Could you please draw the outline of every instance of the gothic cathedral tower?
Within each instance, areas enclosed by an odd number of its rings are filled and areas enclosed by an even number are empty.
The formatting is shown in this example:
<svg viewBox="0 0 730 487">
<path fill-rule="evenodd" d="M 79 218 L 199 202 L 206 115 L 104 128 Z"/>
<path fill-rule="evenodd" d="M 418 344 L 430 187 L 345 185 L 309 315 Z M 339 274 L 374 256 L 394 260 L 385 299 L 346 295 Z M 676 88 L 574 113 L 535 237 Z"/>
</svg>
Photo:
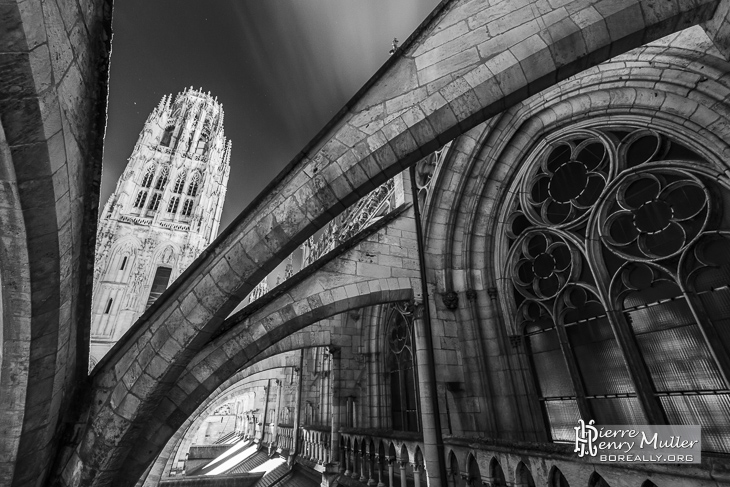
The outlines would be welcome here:
<svg viewBox="0 0 730 487">
<path fill-rule="evenodd" d="M 217 235 L 230 169 L 231 142 L 224 135 L 222 105 L 209 95 L 191 88 L 175 96 L 164 96 L 158 106 L 147 119 L 125 169 L 101 214 L 98 231 L 93 296 L 90 362 L 92 368 L 139 317 L 185 269 Z"/>
</svg>

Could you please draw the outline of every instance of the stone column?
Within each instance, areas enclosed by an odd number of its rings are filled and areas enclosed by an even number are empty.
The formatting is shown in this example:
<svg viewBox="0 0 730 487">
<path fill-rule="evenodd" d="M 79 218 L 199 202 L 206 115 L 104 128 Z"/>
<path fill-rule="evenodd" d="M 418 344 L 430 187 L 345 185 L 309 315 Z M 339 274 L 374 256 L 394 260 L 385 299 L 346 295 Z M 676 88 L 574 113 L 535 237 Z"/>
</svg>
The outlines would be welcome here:
<svg viewBox="0 0 730 487">
<path fill-rule="evenodd" d="M 339 432 L 341 419 L 341 402 L 339 396 L 339 388 L 337 382 L 339 376 L 340 356 L 340 349 L 332 347 L 330 347 L 331 361 L 330 379 L 329 381 L 330 389 L 329 393 L 331 397 L 331 430 L 330 453 L 330 463 L 336 463 L 340 462 L 339 454 L 340 436 Z"/>
<path fill-rule="evenodd" d="M 347 400 L 346 422 L 346 427 L 353 427 L 352 409 L 352 405 L 353 397 L 348 395 Z"/>
<path fill-rule="evenodd" d="M 399 462 L 400 468 L 400 479 L 401 487 L 407 487 L 406 466 L 408 462 L 402 461 Z"/>
<path fill-rule="evenodd" d="M 391 457 L 387 459 L 388 464 L 388 468 L 389 482 L 388 486 L 390 487 L 394 487 L 394 465 L 395 459 Z"/>
<path fill-rule="evenodd" d="M 298 373 L 295 403 L 294 421 L 293 428 L 293 437 L 292 441 L 293 443 L 289 458 L 291 463 L 294 456 L 296 456 L 300 447 L 299 433 L 301 418 L 301 401 L 303 381 L 302 382 L 304 354 L 304 349 L 301 349 L 300 360 L 298 370 L 295 369 Z"/>
<path fill-rule="evenodd" d="M 282 391 L 282 381 L 278 379 L 275 379 L 276 388 L 277 394 L 275 412 L 273 420 L 272 442 L 276 442 L 277 446 L 279 446 L 278 431 L 278 426 L 280 414 L 281 401 Z"/>
<path fill-rule="evenodd" d="M 266 423 L 268 408 L 270 389 L 271 388 L 270 379 L 267 381 L 267 385 L 264 389 L 265 393 L 265 398 L 262 419 L 261 424 L 261 428 L 259 444 L 262 445 L 265 437 Z"/>
<path fill-rule="evenodd" d="M 418 464 L 413 463 L 413 467 L 414 483 L 414 487 L 420 487 L 421 477 L 421 470 L 420 472 L 421 466 Z"/>
<path fill-rule="evenodd" d="M 378 478 L 377 487 L 385 487 L 385 484 L 383 482 L 383 459 L 380 455 L 376 455 L 376 462 L 378 474 Z"/>
<path fill-rule="evenodd" d="M 369 474 L 368 483 L 367 481 L 368 486 L 372 487 L 376 486 L 377 482 L 374 479 L 374 472 L 375 468 L 374 461 L 375 458 L 373 452 L 368 452 L 368 462 Z"/>
<path fill-rule="evenodd" d="M 361 448 L 361 460 L 360 469 L 361 473 L 359 479 L 360 482 L 365 482 L 367 479 L 367 451 L 364 445 Z"/>
<path fill-rule="evenodd" d="M 415 307 L 414 314 L 414 321 L 419 391 L 421 396 L 420 407 L 423 436 L 423 455 L 425 465 L 430 466 L 427 470 L 428 482 L 429 487 L 441 487 L 440 465 L 443 464 L 445 472 L 445 465 L 443 457 L 443 442 L 440 427 L 440 418 L 437 418 L 437 391 L 435 386 L 434 365 L 431 361 L 431 352 L 427 343 L 424 316 L 423 304 L 418 303 Z"/>
<path fill-rule="evenodd" d="M 351 477 L 356 480 L 359 480 L 360 476 L 359 470 L 361 466 L 361 465 L 358 464 L 358 457 L 359 451 L 355 451 L 353 446 L 352 455 L 352 473 Z M 359 446 L 362 447 L 362 445 Z"/>
<path fill-rule="evenodd" d="M 345 470 L 343 474 L 346 476 L 350 476 L 351 474 L 350 457 L 349 459 L 350 449 L 346 446 L 345 445 L 344 450 L 343 461 Z"/>
</svg>

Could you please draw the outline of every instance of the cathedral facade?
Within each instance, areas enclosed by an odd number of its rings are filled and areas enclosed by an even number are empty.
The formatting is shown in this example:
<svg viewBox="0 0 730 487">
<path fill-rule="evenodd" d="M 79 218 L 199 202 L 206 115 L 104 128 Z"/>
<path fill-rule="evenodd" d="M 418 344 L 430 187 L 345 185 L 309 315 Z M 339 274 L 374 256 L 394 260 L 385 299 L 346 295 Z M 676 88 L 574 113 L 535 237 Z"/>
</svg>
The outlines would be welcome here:
<svg viewBox="0 0 730 487">
<path fill-rule="evenodd" d="M 190 88 L 175 96 L 164 96 L 158 105 L 148 117 L 116 187 L 100 214 L 94 277 L 90 361 L 92 368 L 162 293 L 209 244 L 217 235 L 230 169 L 231 143 L 224 135 L 224 112 L 221 104 L 208 93 Z"/>
<path fill-rule="evenodd" d="M 726 486 L 730 478 L 730 0 L 444 0 L 334 119 L 155 301 L 155 276 L 174 276 L 186 259 L 181 241 L 167 240 L 148 256 L 135 310 L 142 315 L 89 374 L 88 339 L 101 331 L 91 312 L 92 264 L 103 261 L 93 314 L 125 305 L 122 276 L 137 269 L 147 236 L 128 235 L 137 247 L 94 245 L 101 131 L 104 109 L 103 64 L 108 55 L 109 4 L 26 1 L 3 4 L 3 45 L 17 55 L 2 57 L 0 156 L 3 187 L 0 268 L 3 313 L 0 382 L 0 483 L 14 486 L 107 487 L 195 485 L 399 487 L 610 487 Z M 103 212 L 144 233 L 154 222 L 169 235 L 183 224 L 198 231 L 189 171 L 177 193 L 180 156 L 199 150 L 198 126 L 182 138 L 167 118 L 141 137 L 151 146 Z M 576 451 L 581 423 L 602 425 L 700 428 L 700 454 L 687 458 L 605 460 Z M 82 23 L 88 44 L 69 41 Z M 286 265 L 282 280 L 265 281 L 272 271 Z M 228 171 L 208 165 L 191 168 L 219 175 Z M 175 109 L 166 99 L 151 118 Z M 172 201 L 179 201 L 174 217 L 166 216 Z M 193 199 L 189 220 L 182 208 Z"/>
</svg>

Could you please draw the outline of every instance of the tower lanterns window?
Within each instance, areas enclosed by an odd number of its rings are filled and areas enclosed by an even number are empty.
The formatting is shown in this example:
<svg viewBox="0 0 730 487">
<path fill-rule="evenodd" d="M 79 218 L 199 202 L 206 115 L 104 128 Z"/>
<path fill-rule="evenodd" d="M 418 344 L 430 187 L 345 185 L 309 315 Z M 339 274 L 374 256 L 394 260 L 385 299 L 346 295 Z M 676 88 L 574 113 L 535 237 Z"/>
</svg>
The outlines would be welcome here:
<svg viewBox="0 0 730 487">
<path fill-rule="evenodd" d="M 152 284 L 145 310 L 149 308 L 160 296 L 164 292 L 168 285 L 172 270 L 170 267 L 165 267 L 161 266 L 157 268 Z"/>
<path fill-rule="evenodd" d="M 143 208 L 148 192 L 144 190 L 140 190 L 138 193 L 137 197 L 135 200 L 134 207 L 137 208 Z"/>
<path fill-rule="evenodd" d="M 149 167 L 146 172 L 142 182 L 142 187 L 144 188 L 148 188 L 151 186 L 154 175 L 154 167 Z"/>
<path fill-rule="evenodd" d="M 206 150 L 208 146 L 209 134 L 205 132 L 202 132 L 197 144 L 196 151 L 196 155 L 203 155 Z"/>
<path fill-rule="evenodd" d="M 169 170 L 167 167 L 163 168 L 159 176 L 155 185 L 155 189 L 158 190 L 163 190 L 167 183 L 169 178 Z"/>
<path fill-rule="evenodd" d="M 128 256 L 124 256 L 120 267 L 120 270 L 124 270 L 126 266 L 128 260 Z"/>
<path fill-rule="evenodd" d="M 104 314 L 108 314 L 110 313 L 113 302 L 113 298 L 109 298 L 106 305 L 104 312 Z"/>
<path fill-rule="evenodd" d="M 155 211 L 158 209 L 160 201 L 162 196 L 160 192 L 155 192 L 150 199 L 149 205 L 148 206 L 148 210 Z"/>
<path fill-rule="evenodd" d="M 183 206 L 182 212 L 182 216 L 187 217 L 189 217 L 192 213 L 193 206 L 194 202 L 192 199 L 186 199 L 186 200 Z"/>
<path fill-rule="evenodd" d="M 195 173 L 188 187 L 188 191 L 187 192 L 188 196 L 194 197 L 197 196 L 197 195 L 199 184 L 200 177 L 198 173 Z"/>
<path fill-rule="evenodd" d="M 172 197 L 168 205 L 167 212 L 173 214 L 177 212 L 178 207 L 180 198 L 176 196 Z"/>
<path fill-rule="evenodd" d="M 161 140 L 160 145 L 164 147 L 169 147 L 171 143 L 172 137 L 174 130 L 174 126 L 168 126 L 165 130 Z"/>
<path fill-rule="evenodd" d="M 185 182 L 185 176 L 184 174 L 180 174 L 177 178 L 173 189 L 173 193 L 177 194 L 181 194 L 183 190 Z"/>
</svg>

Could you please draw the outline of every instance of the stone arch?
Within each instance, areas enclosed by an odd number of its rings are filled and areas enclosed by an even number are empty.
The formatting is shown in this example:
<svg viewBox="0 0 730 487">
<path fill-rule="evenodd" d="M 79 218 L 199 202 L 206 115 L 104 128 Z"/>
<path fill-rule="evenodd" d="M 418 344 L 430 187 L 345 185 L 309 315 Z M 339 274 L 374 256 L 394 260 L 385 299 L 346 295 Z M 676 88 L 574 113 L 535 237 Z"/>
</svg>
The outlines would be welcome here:
<svg viewBox="0 0 730 487">
<path fill-rule="evenodd" d="M 466 467 L 468 476 L 467 484 L 471 486 L 480 486 L 482 482 L 482 477 L 480 469 L 477 461 L 475 456 L 470 452 L 467 457 L 466 463 Z"/>
<path fill-rule="evenodd" d="M 186 449 L 182 444 L 187 433 L 191 428 L 195 428 L 194 424 L 214 402 L 218 402 L 219 398 L 227 399 L 231 394 L 236 393 L 237 385 L 247 380 L 248 377 L 287 367 L 292 367 L 298 364 L 299 358 L 295 353 L 281 353 L 273 356 L 264 357 L 258 362 L 237 373 L 225 382 L 196 409 L 175 432 L 152 465 L 150 470 L 144 474 L 138 482 L 137 486 L 153 487 L 157 484 L 165 472 L 169 473 L 172 467 L 176 465 L 181 454 Z"/>
<path fill-rule="evenodd" d="M 494 487 L 506 487 L 507 485 L 505 475 L 500 463 L 496 457 L 493 457 L 490 461 L 489 467 L 489 471 Z"/>
<path fill-rule="evenodd" d="M 561 471 L 557 466 L 553 465 L 550 470 L 548 478 L 548 483 L 549 487 L 570 487 L 567 480 Z"/>
<path fill-rule="evenodd" d="M 535 487 L 535 482 L 531 473 L 529 469 L 526 464 L 521 461 L 517 464 L 515 471 L 515 487 Z"/>
<path fill-rule="evenodd" d="M 132 484 L 156 451 L 144 449 L 148 458 L 132 469 L 122 468 L 129 451 L 120 445 L 134 444 L 140 431 L 132 423 L 150 403 L 161 397 L 185 366 L 189 357 L 199 351 L 239 301 L 298 245 L 358 197 L 445 142 L 532 94 L 587 67 L 684 27 L 711 19 L 717 0 L 683 1 L 653 8 L 642 2 L 627 0 L 619 4 L 586 6 L 593 10 L 571 12 L 563 7 L 549 12 L 529 9 L 525 16 L 500 21 L 502 29 L 522 29 L 507 36 L 487 37 L 487 58 L 481 58 L 475 42 L 456 49 L 439 48 L 438 55 L 458 54 L 463 61 L 456 66 L 451 62 L 431 63 L 431 49 L 438 41 L 425 39 L 438 27 L 465 20 L 487 27 L 492 18 L 479 10 L 489 8 L 488 3 L 465 16 L 464 9 L 446 8 L 444 3 L 423 29 L 400 49 L 329 126 L 274 183 L 265 196 L 256 199 L 245 213 L 223 232 L 212 249 L 203 254 L 186 272 L 187 279 L 174 286 L 147 312 L 94 379 L 98 388 L 109 382 L 121 384 L 114 371 L 118 363 L 131 363 L 139 349 L 168 332 L 162 324 L 189 322 L 195 330 L 169 351 L 169 362 L 159 371 L 166 379 L 157 387 L 135 382 L 130 387 L 145 391 L 132 398 L 123 388 L 108 396 L 96 420 L 102 416 L 111 418 L 119 432 L 118 439 L 106 445 L 92 434 L 82 437 L 85 443 L 62 469 L 94 484 L 124 469 L 126 484 Z M 397 124 L 370 137 L 360 128 L 395 114 Z M 460 76 L 430 95 L 425 85 L 459 72 Z M 388 83 L 391 76 L 405 82 Z"/>
<path fill-rule="evenodd" d="M 394 443 L 392 441 L 389 443 L 388 450 L 388 458 L 394 460 L 395 462 L 397 455 L 397 451 Z"/>
<path fill-rule="evenodd" d="M 32 278 L 23 269 L 29 266 L 25 225 L 11 150 L 0 117 L 0 181 L 4 195 L 4 204 L 0 212 L 4 229 L 3 236 L 8 238 L 10 245 L 0 241 L 0 334 L 0 395 L 3 399 L 3 404 L 0 408 L 0 422 L 3 426 L 3 434 L 0 438 L 0 450 L 5 452 L 0 462 L 0 470 L 10 472 L 7 482 L 10 483 L 16 462 L 25 414 L 26 396 L 29 384 L 27 366 L 30 360 L 31 324 L 32 308 L 30 292 Z M 15 231 L 6 233 L 6 228 L 11 228 Z"/>
<path fill-rule="evenodd" d="M 671 49 L 662 41 L 661 45 L 649 45 L 579 74 L 573 79 L 541 92 L 539 99 L 529 99 L 489 121 L 482 132 L 473 129 L 453 143 L 454 157 L 460 157 L 454 164 L 481 159 L 476 169 L 454 170 L 460 177 L 459 193 L 467 195 L 449 211 L 436 214 L 437 222 L 449 225 L 450 236 L 443 240 L 443 247 L 430 242 L 428 254 L 465 259 L 452 266 L 458 269 L 473 269 L 486 275 L 495 275 L 499 266 L 492 257 L 503 253 L 493 240 L 495 223 L 506 218 L 495 203 L 502 200 L 519 168 L 517 162 L 534 141 L 549 130 L 558 129 L 581 118 L 587 119 L 586 124 L 595 123 L 600 117 L 615 118 L 622 112 L 638 123 L 660 124 L 685 141 L 680 130 L 695 131 L 708 143 L 690 144 L 701 153 L 714 152 L 710 159 L 727 165 L 727 109 L 722 106 L 728 92 L 727 81 L 721 78 L 728 68 L 727 63 L 701 50 L 682 49 L 682 41 L 693 32 L 684 32 L 669 42 Z M 458 291 L 471 290 L 480 307 L 474 316 L 470 309 L 459 310 L 464 332 L 468 330 L 467 315 L 473 320 L 495 300 L 501 300 L 505 292 L 501 282 L 478 283 L 471 280 L 474 273 L 460 271 L 453 280 L 448 265 L 444 265 L 446 278 Z M 684 73 L 688 79 L 702 80 L 705 72 L 711 87 L 699 82 L 691 90 L 682 83 L 675 83 L 662 78 L 661 73 Z M 494 417 L 506 416 L 526 409 L 517 407 L 496 409 Z M 629 61 L 640 61 L 662 69 L 655 71 L 647 70 L 645 66 L 625 67 Z M 505 342 L 508 334 L 518 334 L 514 328 L 509 328 L 500 338 Z M 491 299 L 486 291 L 493 287 L 499 291 Z M 489 311 L 483 311 L 482 320 L 493 316 Z M 689 91 L 691 102 L 680 102 Z M 453 241 L 456 248 L 449 250 L 445 243 Z M 691 30 L 704 35 L 698 26 Z M 503 316 L 508 323 L 512 323 L 511 317 Z M 451 190 L 448 197 L 454 199 Z"/>
<path fill-rule="evenodd" d="M 297 331 L 325 318 L 345 311 L 387 302 L 408 300 L 413 294 L 413 288 L 417 283 L 406 278 L 392 283 L 393 289 L 384 289 L 379 281 L 362 280 L 357 286 L 358 290 L 371 290 L 359 296 L 348 297 L 346 293 L 337 293 L 337 286 L 332 290 L 325 290 L 311 294 L 309 284 L 291 295 L 301 297 L 300 301 L 291 302 L 291 296 L 285 296 L 261 309 L 227 333 L 213 341 L 190 363 L 189 368 L 179 379 L 171 394 L 160 402 L 153 428 L 159 431 L 172 431 L 178 427 L 177 421 L 183 421 L 212 390 L 238 370 L 259 360 L 260 355 L 284 337 L 288 337 L 292 348 L 310 347 L 311 334 L 303 332 L 300 336 L 308 342 L 294 344 L 290 336 Z M 148 441 L 156 443 L 167 440 L 159 435 L 151 435 Z M 310 303 L 319 303 L 306 313 L 302 312 Z M 332 296 L 340 296 L 340 301 L 332 301 Z M 300 310 L 301 314 L 292 313 L 294 309 Z M 261 324 L 276 323 L 274 327 Z M 139 448 L 135 451 L 144 451 Z"/>
<path fill-rule="evenodd" d="M 605 481 L 601 475 L 594 471 L 589 478 L 588 483 L 588 487 L 610 487 L 610 485 Z"/>
<path fill-rule="evenodd" d="M 64 10 L 63 19 L 57 6 L 8 2 L 3 7 L 0 42 L 3 46 L 2 79 L 0 90 L 0 216 L 2 239 L 0 246 L 0 279 L 2 283 L 0 333 L 0 410 L 0 484 L 12 486 L 44 484 L 47 480 L 65 426 L 64 422 L 71 409 L 72 398 L 85 383 L 88 370 L 88 333 L 93 267 L 94 238 L 98 201 L 95 191 L 100 177 L 106 100 L 105 91 L 107 47 L 102 38 L 108 26 L 104 11 L 108 2 L 89 4 L 83 13 L 76 5 Z M 75 44 L 72 52 L 70 42 L 72 25 Z"/>
<path fill-rule="evenodd" d="M 112 269 L 119 269 L 121 266 L 121 261 L 125 255 L 129 257 L 128 261 L 125 264 L 125 268 L 129 273 L 133 268 L 135 263 L 134 258 L 137 250 L 141 248 L 141 243 L 137 237 L 133 235 L 128 235 L 118 239 L 112 243 L 109 252 L 111 257 L 108 263 L 107 268 L 102 271 L 106 276 L 110 275 Z"/>
<path fill-rule="evenodd" d="M 449 449 L 447 456 L 447 466 L 449 478 L 448 479 L 448 485 L 451 487 L 462 487 L 461 471 L 457 457 L 452 449 Z"/>
<path fill-rule="evenodd" d="M 400 453 L 398 458 L 400 462 L 409 463 L 410 461 L 411 455 L 405 443 L 401 445 L 400 449 Z"/>
</svg>

